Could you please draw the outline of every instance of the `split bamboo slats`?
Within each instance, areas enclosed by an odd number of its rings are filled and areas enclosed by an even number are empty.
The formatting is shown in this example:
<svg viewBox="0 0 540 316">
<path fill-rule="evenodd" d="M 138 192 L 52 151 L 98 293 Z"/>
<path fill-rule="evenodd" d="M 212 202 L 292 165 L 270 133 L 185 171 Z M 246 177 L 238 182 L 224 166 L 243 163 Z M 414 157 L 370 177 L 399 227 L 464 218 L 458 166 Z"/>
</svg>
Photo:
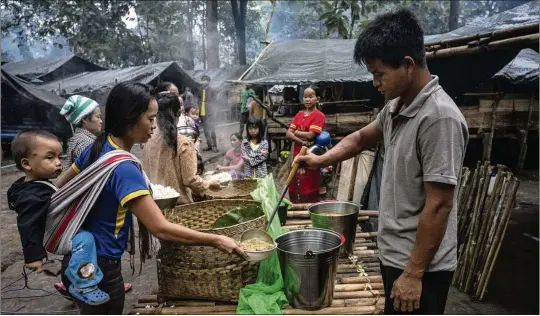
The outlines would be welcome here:
<svg viewBox="0 0 540 316">
<path fill-rule="evenodd" d="M 460 290 L 481 301 L 483 298 L 504 237 L 514 204 L 520 181 L 502 165 L 496 166 L 496 177 L 491 186 L 490 184 L 492 175 L 495 168 L 491 167 L 488 161 L 482 164 L 478 162 L 474 172 L 464 167 L 458 197 L 458 264 L 454 274 L 453 285 Z"/>
<path fill-rule="evenodd" d="M 301 310 L 289 307 L 283 310 L 284 315 L 320 314 L 381 314 L 384 309 L 385 296 L 378 259 L 378 252 L 376 244 L 376 232 L 361 232 L 359 227 L 356 234 L 355 251 L 355 256 L 347 259 L 339 259 L 337 276 L 332 305 L 328 308 L 312 311 Z M 162 304 L 158 303 L 157 295 L 147 295 L 140 298 L 132 311 L 133 314 L 148 315 L 229 314 L 236 314 L 237 304 L 198 300 L 170 299 Z M 294 204 L 287 214 L 287 222 L 284 227 L 290 230 L 301 229 L 312 226 L 306 209 L 309 204 Z M 374 211 L 361 211 L 360 217 L 368 218 L 378 214 Z"/>
</svg>

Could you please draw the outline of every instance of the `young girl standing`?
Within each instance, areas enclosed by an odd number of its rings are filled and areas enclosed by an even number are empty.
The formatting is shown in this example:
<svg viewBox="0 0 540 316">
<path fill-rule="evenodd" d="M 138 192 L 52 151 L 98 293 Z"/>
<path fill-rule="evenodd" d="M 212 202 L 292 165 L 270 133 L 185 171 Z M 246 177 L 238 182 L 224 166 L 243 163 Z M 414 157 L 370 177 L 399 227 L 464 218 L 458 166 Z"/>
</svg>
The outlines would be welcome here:
<svg viewBox="0 0 540 316">
<path fill-rule="evenodd" d="M 303 146 L 309 147 L 319 133 L 320 134 L 325 124 L 325 117 L 323 113 L 316 108 L 320 98 L 319 89 L 313 85 L 304 90 L 303 99 L 303 103 L 305 107 L 305 111 L 301 111 L 297 113 L 290 125 L 286 135 L 288 139 L 294 142 L 293 151 L 293 157 L 297 156 Z M 307 203 L 319 201 L 320 175 L 320 169 L 299 168 L 289 187 L 289 197 L 291 202 L 296 203 Z"/>
<path fill-rule="evenodd" d="M 266 162 L 268 155 L 268 143 L 262 136 L 263 130 L 262 121 L 253 117 L 249 117 L 247 121 L 248 132 L 247 137 L 242 143 L 241 149 L 244 162 L 244 177 L 261 178 L 267 176 L 267 167 Z"/>
<path fill-rule="evenodd" d="M 243 179 L 244 164 L 244 160 L 242 158 L 242 154 L 241 147 L 242 139 L 239 133 L 233 133 L 230 137 L 231 144 L 232 148 L 227 151 L 222 165 L 217 164 L 216 171 L 223 171 L 227 172 L 231 175 L 233 179 Z"/>
</svg>

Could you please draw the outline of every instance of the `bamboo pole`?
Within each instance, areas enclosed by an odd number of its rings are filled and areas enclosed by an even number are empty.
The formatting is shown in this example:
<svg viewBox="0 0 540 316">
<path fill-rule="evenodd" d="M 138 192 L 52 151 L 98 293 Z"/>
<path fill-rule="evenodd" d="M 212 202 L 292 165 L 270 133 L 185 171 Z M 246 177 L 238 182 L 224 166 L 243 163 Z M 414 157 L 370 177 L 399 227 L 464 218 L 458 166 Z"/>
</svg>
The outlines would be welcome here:
<svg viewBox="0 0 540 316">
<path fill-rule="evenodd" d="M 194 314 L 213 314 L 216 312 L 236 312 L 237 308 L 237 305 L 216 305 L 214 306 L 186 306 L 153 308 L 135 309 L 136 312 L 142 315 L 170 315 L 177 314 L 181 315 Z"/>
<path fill-rule="evenodd" d="M 479 161 L 477 164 L 474 175 L 474 182 L 469 196 L 467 202 L 466 206 L 468 210 L 467 212 L 468 214 L 465 221 L 460 233 L 461 239 L 462 244 L 460 248 L 461 255 L 460 259 L 459 268 L 456 272 L 456 287 L 462 288 L 458 283 L 462 283 L 463 277 L 466 267 L 465 261 L 468 259 L 466 250 L 470 239 L 472 226 L 471 226 L 474 216 L 474 207 L 473 203 L 476 199 L 477 194 L 483 166 Z"/>
<path fill-rule="evenodd" d="M 369 243 L 355 243 L 355 245 L 360 246 L 364 246 L 370 248 L 376 248 L 377 246 L 375 242 L 371 242 Z"/>
<path fill-rule="evenodd" d="M 475 199 L 472 216 L 472 220 L 467 233 L 467 244 L 465 248 L 464 255 L 464 264 L 461 273 L 459 281 L 459 288 L 463 290 L 465 279 L 465 277 L 468 273 L 468 268 L 470 264 L 472 257 L 472 251 L 475 226 L 478 216 L 480 200 L 481 190 L 483 186 L 485 179 L 483 175 L 484 173 L 485 163 L 479 171 L 479 182 L 478 189 L 475 195 Z"/>
<path fill-rule="evenodd" d="M 484 144 L 484 153 L 483 160 L 485 161 L 489 161 L 491 156 L 492 146 L 495 131 L 496 121 L 496 111 L 500 101 L 503 97 L 502 93 L 495 98 L 495 99 L 492 105 L 491 122 L 491 124 L 490 133 L 488 134 L 487 143 Z"/>
<path fill-rule="evenodd" d="M 290 209 L 287 213 L 287 218 L 290 219 L 301 219 L 310 218 L 310 214 L 309 211 L 290 211 Z M 378 211 L 370 210 L 360 210 L 359 213 L 359 217 L 367 216 L 368 217 L 377 217 L 379 212 Z"/>
<path fill-rule="evenodd" d="M 471 189 L 469 192 L 465 206 L 467 213 L 470 213 L 471 206 L 476 188 L 478 186 L 479 176 L 480 162 L 477 162 L 477 164 L 473 177 Z M 470 214 L 468 214 L 466 218 L 460 226 L 459 233 L 459 235 L 463 235 L 463 233 L 467 230 L 468 226 L 469 223 L 470 225 Z"/>
<path fill-rule="evenodd" d="M 384 291 L 382 290 L 370 290 L 372 291 L 366 290 L 368 291 L 350 291 L 334 292 L 334 299 L 343 299 L 364 298 L 371 298 L 380 296 L 384 297 Z"/>
<path fill-rule="evenodd" d="M 295 203 L 297 204 L 292 204 L 290 208 L 289 207 L 289 211 L 304 210 L 308 210 L 306 209 L 314 203 Z"/>
<path fill-rule="evenodd" d="M 368 277 L 362 276 L 353 277 L 349 277 L 339 278 L 341 277 L 336 278 L 337 285 L 338 284 L 351 284 L 372 283 L 382 283 L 382 276 L 378 275 L 376 276 L 372 276 Z"/>
<path fill-rule="evenodd" d="M 525 47 L 531 45 L 537 44 L 539 40 L 539 34 L 537 33 L 535 34 L 531 34 L 492 42 L 482 46 L 472 47 L 467 46 L 469 45 L 443 49 L 426 53 L 426 59 L 431 59 L 435 58 L 455 56 L 472 54 L 487 51 L 493 51 L 505 49 L 511 47 L 513 48 L 518 47 Z"/>
<path fill-rule="evenodd" d="M 523 35 L 533 33 L 537 33 L 539 25 L 537 24 L 533 24 L 531 25 L 523 26 L 504 30 L 489 32 L 481 33 L 464 37 L 456 38 L 445 40 L 433 42 L 429 42 L 425 44 L 426 49 L 438 45 L 442 47 L 449 47 L 455 45 L 467 44 L 472 41 L 487 37 L 499 38 L 503 38 L 518 35 Z"/>
<path fill-rule="evenodd" d="M 518 174 L 522 172 L 527 151 L 527 141 L 529 129 L 531 128 L 532 122 L 532 113 L 534 101 L 534 92 L 531 96 L 528 109 L 528 115 L 526 125 L 524 130 L 522 130 L 522 134 L 523 134 L 520 141 L 520 152 L 518 157 L 518 161 L 516 169 L 516 171 Z"/>
<path fill-rule="evenodd" d="M 478 290 L 476 292 L 476 297 L 479 297 L 480 302 L 483 299 L 496 259 L 504 238 L 510 217 L 512 209 L 514 205 L 515 199 L 520 182 L 517 178 L 514 178 L 513 181 L 505 208 L 504 217 L 501 221 L 501 223 L 498 227 L 497 233 L 495 237 L 494 243 L 496 246 L 491 250 L 483 270 L 482 273 L 482 277 L 478 289 L 480 289 L 480 294 Z"/>
<path fill-rule="evenodd" d="M 364 246 L 356 246 L 354 249 L 354 251 L 359 251 L 368 250 L 368 247 Z"/>
<path fill-rule="evenodd" d="M 377 304 L 380 299 L 385 299 L 383 298 L 363 298 L 359 299 L 334 299 L 330 307 L 338 307 L 357 306 L 373 306 Z"/>
<path fill-rule="evenodd" d="M 148 303 L 157 302 L 157 295 L 144 295 L 139 298 L 138 303 Z"/>
<path fill-rule="evenodd" d="M 500 191 L 499 190 L 501 179 L 503 176 L 502 172 L 502 168 L 499 164 L 497 167 L 497 172 L 490 198 L 485 209 L 484 214 L 481 221 L 481 228 L 477 242 L 478 245 L 481 245 L 473 258 L 473 270 L 477 271 L 478 265 L 481 264 L 481 259 L 484 255 L 485 249 L 484 245 L 486 240 L 486 232 L 489 226 L 490 222 L 493 212 L 493 205 L 496 200 L 497 195 Z"/>
<path fill-rule="evenodd" d="M 479 260 L 484 263 L 489 251 L 489 247 L 486 247 L 489 241 L 489 232 L 494 224 L 496 211 L 501 199 L 504 197 L 502 192 L 504 180 L 507 177 L 507 173 L 503 171 L 500 172 L 500 177 L 499 181 L 494 189 L 495 197 L 490 207 L 490 211 L 489 216 L 487 220 L 487 227 L 482 241 L 482 245 L 484 245 L 482 254 Z M 503 169 L 501 165 L 500 167 L 501 171 Z"/>
<path fill-rule="evenodd" d="M 489 166 L 489 162 L 486 162 L 484 166 L 484 183 L 479 193 L 480 197 L 480 201 L 478 207 L 478 212 L 477 217 L 474 224 L 475 225 L 471 242 L 471 252 L 470 265 L 468 268 L 468 272 L 464 291 L 468 293 L 472 284 L 471 285 L 471 280 L 473 279 L 475 263 L 478 253 L 479 244 L 478 243 L 478 237 L 480 232 L 481 222 L 482 217 L 484 212 L 484 205 L 491 177 L 491 167 Z"/>
<path fill-rule="evenodd" d="M 378 309 L 374 306 L 352 306 L 350 307 L 331 307 L 325 308 L 318 310 L 312 310 L 308 311 L 299 309 L 287 309 L 283 310 L 283 315 L 306 315 L 304 314 L 320 315 L 337 314 L 335 315 L 344 314 L 374 314 Z"/>
<path fill-rule="evenodd" d="M 370 289 L 368 285 L 368 283 L 364 283 L 362 284 L 336 284 L 334 287 L 334 291 L 337 292 L 342 292 L 361 291 L 366 291 Z M 370 285 L 372 290 L 383 290 L 384 288 L 383 283 L 371 283 Z"/>
</svg>

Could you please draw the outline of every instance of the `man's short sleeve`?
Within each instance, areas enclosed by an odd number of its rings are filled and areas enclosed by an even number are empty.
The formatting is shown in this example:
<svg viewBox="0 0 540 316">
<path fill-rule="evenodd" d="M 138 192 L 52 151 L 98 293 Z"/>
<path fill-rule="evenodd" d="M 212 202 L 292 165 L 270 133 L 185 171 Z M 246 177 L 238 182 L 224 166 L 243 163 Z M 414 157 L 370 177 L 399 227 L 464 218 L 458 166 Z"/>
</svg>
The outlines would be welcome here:
<svg viewBox="0 0 540 316">
<path fill-rule="evenodd" d="M 123 208 L 126 203 L 138 197 L 151 194 L 141 171 L 133 162 L 121 162 L 115 169 L 111 178 L 111 183 L 115 196 Z"/>
<path fill-rule="evenodd" d="M 384 131 L 384 129 L 386 118 L 387 113 L 389 106 L 389 102 L 388 104 L 384 106 L 382 110 L 378 113 L 375 119 L 375 121 L 381 131 Z"/>
<path fill-rule="evenodd" d="M 325 117 L 323 113 L 319 111 L 318 111 L 315 116 L 309 127 L 309 131 L 314 133 L 319 134 L 321 133 L 323 128 L 324 128 L 325 122 Z"/>
<path fill-rule="evenodd" d="M 457 185 L 457 180 L 461 173 L 461 168 L 467 144 L 468 133 L 465 126 L 458 119 L 451 117 L 438 118 L 428 124 L 425 128 L 421 128 L 418 135 L 418 145 L 423 171 L 423 180 L 426 182 L 436 182 Z"/>
<path fill-rule="evenodd" d="M 85 167 L 85 166 L 88 161 L 91 151 L 92 145 L 88 145 L 77 158 L 74 163 L 73 162 L 72 168 L 77 174 L 81 172 Z"/>
</svg>

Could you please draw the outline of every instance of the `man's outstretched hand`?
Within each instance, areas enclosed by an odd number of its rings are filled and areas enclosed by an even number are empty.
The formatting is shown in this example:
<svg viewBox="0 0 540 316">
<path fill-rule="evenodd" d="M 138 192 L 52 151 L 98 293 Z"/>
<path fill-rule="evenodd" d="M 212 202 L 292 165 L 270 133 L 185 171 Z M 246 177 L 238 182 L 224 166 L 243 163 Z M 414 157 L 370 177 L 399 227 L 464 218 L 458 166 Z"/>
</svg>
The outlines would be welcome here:
<svg viewBox="0 0 540 316">
<path fill-rule="evenodd" d="M 302 156 L 298 156 L 295 158 L 295 162 L 300 163 L 300 167 L 302 167 L 306 166 L 313 169 L 324 167 L 324 159 L 322 159 L 322 156 L 318 156 L 312 153 L 306 153 L 308 154 Z"/>
</svg>

